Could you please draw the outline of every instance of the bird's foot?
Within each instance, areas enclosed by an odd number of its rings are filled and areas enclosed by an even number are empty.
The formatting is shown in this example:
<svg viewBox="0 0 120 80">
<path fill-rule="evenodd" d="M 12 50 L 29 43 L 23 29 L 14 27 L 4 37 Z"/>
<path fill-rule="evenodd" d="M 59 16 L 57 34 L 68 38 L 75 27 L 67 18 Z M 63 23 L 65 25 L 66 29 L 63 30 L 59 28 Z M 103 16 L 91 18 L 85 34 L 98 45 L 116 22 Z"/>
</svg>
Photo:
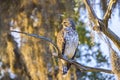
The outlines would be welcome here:
<svg viewBox="0 0 120 80">
<path fill-rule="evenodd" d="M 66 74 L 68 70 L 67 66 L 63 66 L 63 73 L 61 74 L 65 75 Z"/>
</svg>

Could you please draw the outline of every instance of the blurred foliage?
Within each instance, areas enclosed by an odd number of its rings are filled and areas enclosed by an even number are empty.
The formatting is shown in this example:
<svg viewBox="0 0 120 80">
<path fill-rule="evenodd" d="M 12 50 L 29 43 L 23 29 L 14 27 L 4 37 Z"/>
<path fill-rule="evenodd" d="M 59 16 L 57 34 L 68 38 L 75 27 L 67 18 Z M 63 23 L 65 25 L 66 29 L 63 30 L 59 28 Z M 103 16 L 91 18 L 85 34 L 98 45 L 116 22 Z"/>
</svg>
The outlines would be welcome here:
<svg viewBox="0 0 120 80">
<path fill-rule="evenodd" d="M 72 65 L 71 70 L 66 77 L 64 77 L 59 73 L 58 68 L 61 65 L 55 57 L 50 54 L 55 52 L 52 46 L 47 43 L 46 41 L 37 39 L 20 34 L 16 34 L 12 35 L 6 32 L 10 30 L 10 29 L 17 30 L 29 33 L 33 33 L 51 38 L 54 42 L 56 41 L 56 37 L 58 32 L 61 28 L 61 22 L 63 18 L 69 17 L 73 18 L 76 24 L 77 30 L 77 31 L 79 35 L 80 44 L 78 48 L 79 49 L 76 55 L 76 56 L 82 64 L 97 67 L 103 67 L 104 65 L 108 65 L 109 67 L 108 57 L 102 54 L 101 50 L 100 49 L 100 43 L 96 43 L 96 41 L 93 45 L 91 37 L 87 35 L 91 35 L 91 31 L 88 31 L 86 26 L 84 22 L 78 19 L 81 17 L 86 14 L 82 14 L 78 11 L 81 9 L 85 10 L 85 7 L 82 0 L 30 0 L 0 0 L 0 34 L 0 46 L 1 44 L 0 51 L 0 61 L 2 61 L 4 68 L 0 66 L 1 70 L 1 74 L 0 75 L 2 74 L 2 69 L 5 73 L 6 70 L 6 74 L 2 79 L 2 80 L 6 80 L 5 78 L 8 77 L 8 79 L 7 80 L 10 80 L 10 76 L 8 74 L 8 69 L 12 70 L 10 72 L 15 74 L 18 76 L 14 79 L 17 80 L 32 80 L 30 79 L 37 80 L 67 80 L 71 80 L 69 79 L 76 80 L 114 80 L 113 75 L 109 75 L 104 73 L 98 72 L 82 72 L 74 67 Z M 104 3 L 105 2 L 104 0 L 100 0 L 100 6 L 102 6 L 103 13 L 105 12 L 107 3 L 108 2 Z M 88 65 L 92 63 L 96 63 L 92 65 Z M 92 2 L 93 1 L 94 3 L 94 0 L 90 1 Z"/>
<path fill-rule="evenodd" d="M 91 44 L 90 37 L 85 36 L 86 34 L 90 34 L 90 32 L 88 30 L 87 32 L 83 23 L 79 22 L 79 24 L 77 24 L 77 30 L 79 35 L 79 39 L 81 44 L 86 44 L 90 46 Z M 84 35 L 84 36 L 83 37 L 83 35 Z"/>
</svg>

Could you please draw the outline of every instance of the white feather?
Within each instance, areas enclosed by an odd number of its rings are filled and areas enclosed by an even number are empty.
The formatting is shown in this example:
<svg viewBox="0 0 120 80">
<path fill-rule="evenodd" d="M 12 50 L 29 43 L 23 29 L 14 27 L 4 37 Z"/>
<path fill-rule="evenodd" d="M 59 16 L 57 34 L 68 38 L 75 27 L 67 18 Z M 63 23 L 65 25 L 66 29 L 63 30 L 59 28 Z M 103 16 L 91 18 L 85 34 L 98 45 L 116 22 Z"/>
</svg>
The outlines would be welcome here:
<svg viewBox="0 0 120 80">
<path fill-rule="evenodd" d="M 69 59 L 71 59 L 74 55 L 79 42 L 79 40 L 78 35 L 76 31 L 71 28 L 73 27 L 69 27 L 65 28 L 64 38 L 66 43 L 65 46 L 64 56 L 65 56 Z"/>
</svg>

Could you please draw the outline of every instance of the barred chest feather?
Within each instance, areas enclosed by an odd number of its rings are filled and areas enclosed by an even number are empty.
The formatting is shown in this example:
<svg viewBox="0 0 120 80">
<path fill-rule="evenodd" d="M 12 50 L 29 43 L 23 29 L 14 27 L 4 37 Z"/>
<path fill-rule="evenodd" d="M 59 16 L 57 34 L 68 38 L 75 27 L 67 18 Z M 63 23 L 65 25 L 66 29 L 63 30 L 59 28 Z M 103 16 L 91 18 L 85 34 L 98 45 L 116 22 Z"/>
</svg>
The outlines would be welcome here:
<svg viewBox="0 0 120 80">
<path fill-rule="evenodd" d="M 77 33 L 75 29 L 74 31 L 71 27 L 67 27 L 67 29 L 66 27 L 64 33 L 64 37 L 66 44 L 64 54 L 64 56 L 68 58 L 69 59 L 71 59 L 74 55 L 79 42 L 78 34 Z"/>
</svg>

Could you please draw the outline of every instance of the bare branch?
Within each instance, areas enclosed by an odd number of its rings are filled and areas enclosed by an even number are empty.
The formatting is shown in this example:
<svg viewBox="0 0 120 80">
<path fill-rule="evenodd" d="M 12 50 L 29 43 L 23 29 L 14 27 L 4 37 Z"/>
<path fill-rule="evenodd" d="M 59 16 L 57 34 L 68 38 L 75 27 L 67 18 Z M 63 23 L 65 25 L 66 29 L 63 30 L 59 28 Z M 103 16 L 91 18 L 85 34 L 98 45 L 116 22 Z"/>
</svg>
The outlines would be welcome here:
<svg viewBox="0 0 120 80">
<path fill-rule="evenodd" d="M 105 29 L 107 28 L 106 24 L 100 21 L 95 14 L 95 13 L 89 3 L 89 0 L 84 0 L 84 2 L 88 11 L 88 13 L 89 13 L 91 17 L 93 17 L 91 20 L 95 23 L 93 24 L 98 25 L 99 23 L 100 27 L 101 29 L 102 27 L 102 32 L 113 41 L 113 42 L 118 48 L 120 51 L 120 38 L 112 31 L 108 28 L 109 29 Z M 106 19 L 111 15 L 107 15 L 107 13 L 105 19 Z M 111 4 L 112 6 L 112 1 L 115 3 L 116 0 L 115 1 L 111 0 Z M 110 7 L 110 9 L 111 9 L 111 8 Z M 109 12 L 109 11 L 108 10 L 108 12 Z M 93 19 L 94 19 L 95 20 L 93 20 Z M 97 21 L 98 21 L 98 22 L 97 23 Z"/>
<path fill-rule="evenodd" d="M 85 66 L 73 60 L 69 60 L 65 58 L 61 55 L 58 55 L 58 58 L 60 58 L 74 65 L 79 69 L 84 72 L 103 72 L 113 74 L 111 70 L 104 69 L 100 68 L 97 68 Z M 41 36 L 34 34 L 29 34 L 25 32 L 14 31 L 10 31 L 13 32 L 19 33 L 23 34 L 33 37 L 37 38 L 42 39 L 49 42 L 54 45 L 54 46 L 57 50 L 58 54 L 60 54 L 60 52 L 58 48 L 54 42 L 51 42 L 53 41 L 48 38 L 43 36 Z"/>
<path fill-rule="evenodd" d="M 117 47 L 120 51 L 120 38 L 112 31 L 108 28 L 106 31 L 103 27 L 102 31 L 103 30 L 102 32 L 113 41 L 113 42 Z"/>
<path fill-rule="evenodd" d="M 113 5 L 118 1 L 114 0 L 110 0 L 108 5 L 107 10 L 104 16 L 103 20 L 109 21 L 107 20 L 110 18 Z"/>
<path fill-rule="evenodd" d="M 89 0 L 84 0 L 84 3 L 88 11 L 90 19 L 95 23 L 96 23 L 96 19 L 98 19 L 98 18 L 93 9 L 92 7 L 91 9 L 90 2 Z"/>
<path fill-rule="evenodd" d="M 89 17 L 91 21 L 91 23 L 92 21 L 94 25 L 93 30 L 100 31 L 101 31 L 101 28 L 99 22 L 101 22 L 103 21 L 99 19 L 93 9 L 90 4 L 90 1 L 88 0 L 84 0 L 84 3 L 88 11 Z"/>
<path fill-rule="evenodd" d="M 54 49 L 55 47 L 59 54 L 59 52 L 60 52 L 57 46 L 53 41 L 52 43 L 52 40 L 46 37 L 37 35 L 38 34 L 31 34 L 24 32 L 16 31 L 12 30 L 9 32 L 14 32 L 23 34 L 33 37 L 37 38 L 42 39 L 51 43 L 54 47 Z"/>
<path fill-rule="evenodd" d="M 105 14 L 103 18 L 104 23 L 106 26 L 107 29 L 108 27 L 108 21 L 111 16 L 112 12 L 113 5 L 116 4 L 117 1 L 115 0 L 110 0 Z"/>
<path fill-rule="evenodd" d="M 82 71 L 85 72 L 103 72 L 113 74 L 111 70 L 104 69 L 100 68 L 91 67 L 87 66 L 85 66 L 79 63 L 74 60 L 69 60 L 65 58 L 63 56 L 60 58 L 72 64 Z"/>
</svg>

